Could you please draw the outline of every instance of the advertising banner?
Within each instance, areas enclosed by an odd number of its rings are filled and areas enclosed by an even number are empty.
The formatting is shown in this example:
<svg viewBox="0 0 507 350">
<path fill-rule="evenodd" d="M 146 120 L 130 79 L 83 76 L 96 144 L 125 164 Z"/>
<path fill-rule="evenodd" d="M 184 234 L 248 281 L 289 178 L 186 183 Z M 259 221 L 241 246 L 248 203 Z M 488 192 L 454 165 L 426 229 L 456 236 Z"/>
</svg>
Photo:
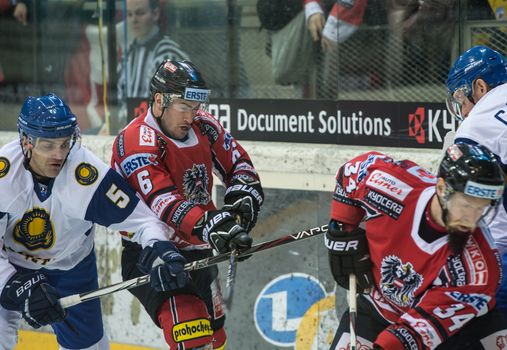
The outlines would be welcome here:
<svg viewBox="0 0 507 350">
<path fill-rule="evenodd" d="M 239 140 L 352 145 L 423 148 L 441 148 L 445 134 L 456 129 L 457 123 L 442 103 L 394 102 L 376 101 L 347 101 L 256 99 L 212 99 L 208 107 L 209 112 L 213 114 L 232 135 Z M 147 107 L 147 103 L 138 99 L 130 99 L 128 105 L 129 115 L 133 116 L 142 113 Z"/>
</svg>

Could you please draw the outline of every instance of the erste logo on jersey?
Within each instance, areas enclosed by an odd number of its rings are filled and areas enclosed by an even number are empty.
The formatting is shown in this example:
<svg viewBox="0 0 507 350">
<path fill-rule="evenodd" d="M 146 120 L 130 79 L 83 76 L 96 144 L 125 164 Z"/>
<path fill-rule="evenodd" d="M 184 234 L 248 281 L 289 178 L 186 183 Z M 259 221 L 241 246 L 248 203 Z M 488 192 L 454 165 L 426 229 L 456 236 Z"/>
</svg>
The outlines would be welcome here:
<svg viewBox="0 0 507 350">
<path fill-rule="evenodd" d="M 367 180 L 366 185 L 377 189 L 386 194 L 399 200 L 403 201 L 406 197 L 413 189 L 413 188 L 404 182 L 389 174 L 380 170 L 375 170 Z"/>
<path fill-rule="evenodd" d="M 157 165 L 158 163 L 156 154 L 146 153 L 140 153 L 129 156 L 122 161 L 120 165 L 123 172 L 127 178 L 133 173 L 138 170 L 150 165 Z"/>
<path fill-rule="evenodd" d="M 155 146 L 155 142 L 156 138 L 154 130 L 144 125 L 140 125 L 139 141 L 139 145 L 142 146 Z"/>
<path fill-rule="evenodd" d="M 186 199 L 193 204 L 205 204 L 209 203 L 211 197 L 208 191 L 209 178 L 205 164 L 193 164 L 192 168 L 186 170 L 183 176 L 183 192 Z"/>
<path fill-rule="evenodd" d="M 409 262 L 404 264 L 399 257 L 392 255 L 384 257 L 381 263 L 381 281 L 380 286 L 382 291 L 385 296 L 396 304 L 403 307 L 411 305 L 414 299 L 415 291 L 423 284 L 423 276 L 415 271 L 413 265 Z"/>
<path fill-rule="evenodd" d="M 4 157 L 0 157 L 0 178 L 2 178 L 5 176 L 6 176 L 10 169 L 10 163 L 8 159 Z"/>
<path fill-rule="evenodd" d="M 54 245 L 55 239 L 54 228 L 49 215 L 43 208 L 33 208 L 33 209 L 25 213 L 21 219 L 16 223 L 13 232 L 13 238 L 16 242 L 21 244 L 30 250 L 45 249 L 49 249 Z"/>
<path fill-rule="evenodd" d="M 78 165 L 75 170 L 75 176 L 77 181 L 80 185 L 87 186 L 92 184 L 97 180 L 98 176 L 98 172 L 97 168 L 92 165 L 88 163 L 83 162 Z"/>
<path fill-rule="evenodd" d="M 445 293 L 447 295 L 460 303 L 467 304 L 473 307 L 480 315 L 484 312 L 486 312 L 488 308 L 488 304 L 491 299 L 491 296 L 484 294 L 479 294 L 473 293 L 465 294 L 458 291 L 450 291 Z"/>
</svg>

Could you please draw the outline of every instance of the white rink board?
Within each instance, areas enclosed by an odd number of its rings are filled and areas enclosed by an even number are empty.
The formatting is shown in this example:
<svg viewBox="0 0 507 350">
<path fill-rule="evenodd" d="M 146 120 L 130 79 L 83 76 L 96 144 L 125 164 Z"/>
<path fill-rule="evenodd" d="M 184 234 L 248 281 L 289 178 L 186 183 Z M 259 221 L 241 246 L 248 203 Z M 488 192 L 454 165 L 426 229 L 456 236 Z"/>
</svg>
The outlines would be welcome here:
<svg viewBox="0 0 507 350">
<path fill-rule="evenodd" d="M 385 153 L 396 159 L 409 159 L 426 168 L 433 167 L 440 154 L 441 150 L 368 147 L 332 145 L 297 144 L 266 142 L 249 142 L 243 141 L 242 145 L 249 153 L 256 168 L 259 173 L 264 187 L 282 189 L 331 192 L 334 188 L 334 175 L 339 165 L 364 152 L 374 150 Z M 118 342 L 165 348 L 161 332 L 153 323 L 136 300 L 125 290 L 103 299 L 103 309 L 105 325 L 111 340 Z M 120 262 L 121 245 L 119 235 L 100 227 L 97 231 L 96 250 L 101 286 L 121 281 Z M 82 144 L 90 149 L 108 164 L 110 160 L 113 137 L 84 135 Z M 16 132 L 0 132 L 0 146 L 19 137 Z M 43 331 L 50 331 L 47 327 Z"/>
</svg>

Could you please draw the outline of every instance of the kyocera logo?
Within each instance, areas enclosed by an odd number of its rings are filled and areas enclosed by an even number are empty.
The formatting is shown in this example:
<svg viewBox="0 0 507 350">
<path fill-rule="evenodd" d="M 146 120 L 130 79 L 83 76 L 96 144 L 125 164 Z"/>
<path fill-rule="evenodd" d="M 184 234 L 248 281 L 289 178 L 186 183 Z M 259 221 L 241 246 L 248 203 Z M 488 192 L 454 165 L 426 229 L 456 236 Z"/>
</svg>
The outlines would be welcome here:
<svg viewBox="0 0 507 350">
<path fill-rule="evenodd" d="M 428 142 L 442 142 L 447 131 L 453 131 L 456 129 L 457 123 L 454 118 L 443 109 L 434 109 L 422 107 L 418 107 L 415 112 L 408 115 L 408 134 L 410 137 L 414 137 L 419 144 L 425 144 Z M 423 123 L 426 119 L 427 123 Z"/>
<path fill-rule="evenodd" d="M 418 143 L 423 144 L 426 142 L 425 131 L 423 127 L 423 122 L 425 117 L 424 114 L 424 107 L 418 107 L 415 113 L 409 114 L 409 136 L 414 137 Z"/>
</svg>

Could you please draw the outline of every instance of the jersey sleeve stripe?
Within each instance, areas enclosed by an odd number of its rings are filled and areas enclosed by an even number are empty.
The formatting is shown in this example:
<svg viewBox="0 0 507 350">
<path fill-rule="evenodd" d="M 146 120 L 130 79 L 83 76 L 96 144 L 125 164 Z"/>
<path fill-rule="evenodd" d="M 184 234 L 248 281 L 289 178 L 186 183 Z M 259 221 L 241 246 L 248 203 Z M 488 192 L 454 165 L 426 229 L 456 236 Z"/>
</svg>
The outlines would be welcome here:
<svg viewBox="0 0 507 350">
<path fill-rule="evenodd" d="M 151 194 L 146 198 L 146 202 L 148 205 L 149 206 L 151 205 L 153 200 L 158 196 L 165 193 L 169 193 L 177 190 L 177 187 L 175 186 L 171 186 L 160 189 Z"/>
<path fill-rule="evenodd" d="M 438 332 L 443 342 L 448 338 L 449 338 L 449 336 L 445 329 L 439 321 L 433 316 L 425 311 L 423 308 L 419 307 L 415 307 L 415 311 L 417 311 L 420 315 L 431 323 Z"/>
</svg>

